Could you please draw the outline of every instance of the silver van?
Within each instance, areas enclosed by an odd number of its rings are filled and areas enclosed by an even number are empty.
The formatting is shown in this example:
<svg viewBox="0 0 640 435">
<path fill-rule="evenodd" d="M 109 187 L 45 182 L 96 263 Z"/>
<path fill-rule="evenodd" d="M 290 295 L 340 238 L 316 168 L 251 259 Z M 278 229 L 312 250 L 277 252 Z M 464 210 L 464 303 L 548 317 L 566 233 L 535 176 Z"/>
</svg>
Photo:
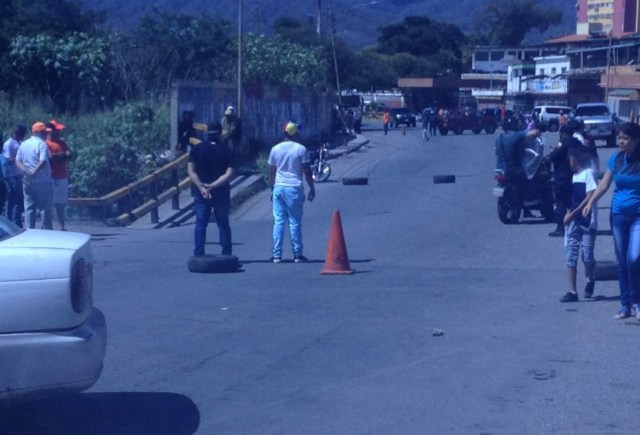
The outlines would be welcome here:
<svg viewBox="0 0 640 435">
<path fill-rule="evenodd" d="M 531 114 L 532 117 L 540 129 L 555 132 L 559 130 L 560 123 L 559 119 L 561 114 L 565 115 L 568 119 L 571 112 L 572 112 L 572 108 L 567 106 L 560 106 L 543 105 L 539 106 L 535 106 Z"/>
</svg>

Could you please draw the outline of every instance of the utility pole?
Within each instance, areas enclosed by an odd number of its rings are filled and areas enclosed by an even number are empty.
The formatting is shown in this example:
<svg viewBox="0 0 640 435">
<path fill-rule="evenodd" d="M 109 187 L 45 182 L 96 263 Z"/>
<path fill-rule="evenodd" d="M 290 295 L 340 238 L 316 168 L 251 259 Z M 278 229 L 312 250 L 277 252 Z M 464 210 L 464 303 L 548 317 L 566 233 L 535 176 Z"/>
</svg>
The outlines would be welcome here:
<svg viewBox="0 0 640 435">
<path fill-rule="evenodd" d="M 322 0 L 317 0 L 316 21 L 316 31 L 318 35 L 321 35 L 321 28 L 322 8 Z"/>
<path fill-rule="evenodd" d="M 335 22 L 334 24 L 335 18 L 333 13 L 332 4 L 332 0 L 328 0 L 329 13 L 331 28 L 331 39 L 333 56 L 335 72 L 337 92 L 338 94 L 338 104 L 341 105 L 341 93 L 339 77 L 339 72 L 336 52 L 335 39 Z"/>
<path fill-rule="evenodd" d="M 613 32 L 609 31 L 609 43 L 607 51 L 607 56 L 606 75 L 605 98 L 605 104 L 607 104 L 608 106 L 608 101 L 610 81 L 610 75 L 611 57 L 612 37 L 612 33 Z"/>
<path fill-rule="evenodd" d="M 243 91 L 242 87 L 243 75 L 243 57 L 242 53 L 243 49 L 243 0 L 239 0 L 238 21 L 238 47 L 237 70 L 237 115 L 238 119 L 242 119 L 242 103 Z"/>
</svg>

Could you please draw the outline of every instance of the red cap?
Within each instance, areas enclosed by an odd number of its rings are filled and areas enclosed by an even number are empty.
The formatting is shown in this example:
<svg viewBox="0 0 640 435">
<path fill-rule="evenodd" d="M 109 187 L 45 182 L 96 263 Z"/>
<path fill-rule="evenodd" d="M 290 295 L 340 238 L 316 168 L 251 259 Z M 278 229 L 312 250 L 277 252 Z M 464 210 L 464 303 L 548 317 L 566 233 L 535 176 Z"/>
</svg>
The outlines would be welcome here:
<svg viewBox="0 0 640 435">
<path fill-rule="evenodd" d="M 53 127 L 55 130 L 60 131 L 64 130 L 66 126 L 58 122 L 54 119 L 51 119 L 50 123 Z"/>
<path fill-rule="evenodd" d="M 32 129 L 31 129 L 33 133 L 39 133 L 45 131 L 51 131 L 51 129 L 47 128 L 47 126 L 42 122 L 37 122 L 32 125 Z"/>
</svg>

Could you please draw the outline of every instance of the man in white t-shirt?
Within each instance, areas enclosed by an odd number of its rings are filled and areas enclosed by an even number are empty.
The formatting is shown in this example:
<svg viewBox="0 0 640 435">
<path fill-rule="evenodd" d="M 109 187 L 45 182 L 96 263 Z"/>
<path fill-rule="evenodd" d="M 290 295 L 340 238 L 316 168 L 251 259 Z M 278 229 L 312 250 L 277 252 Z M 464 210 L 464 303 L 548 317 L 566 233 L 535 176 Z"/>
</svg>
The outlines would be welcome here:
<svg viewBox="0 0 640 435">
<path fill-rule="evenodd" d="M 32 125 L 32 136 L 20 144 L 16 157 L 16 164 L 24 175 L 23 183 L 25 218 L 25 224 L 31 229 L 35 228 L 36 214 L 37 209 L 42 211 L 44 229 L 52 229 L 52 211 L 53 191 L 48 147 L 45 141 L 49 130 L 43 122 L 37 122 Z"/>
<path fill-rule="evenodd" d="M 269 183 L 272 188 L 272 199 L 274 220 L 272 262 L 277 263 L 282 262 L 282 253 L 285 222 L 288 220 L 292 248 L 294 256 L 294 262 L 298 263 L 307 261 L 303 254 L 301 223 L 303 215 L 303 204 L 305 200 L 305 195 L 303 181 L 303 175 L 309 187 L 308 200 L 312 202 L 315 197 L 315 190 L 308 152 L 304 146 L 293 140 L 297 133 L 297 127 L 295 123 L 289 122 L 285 128 L 285 140 L 272 148 L 268 160 L 270 170 L 269 175 Z"/>
</svg>

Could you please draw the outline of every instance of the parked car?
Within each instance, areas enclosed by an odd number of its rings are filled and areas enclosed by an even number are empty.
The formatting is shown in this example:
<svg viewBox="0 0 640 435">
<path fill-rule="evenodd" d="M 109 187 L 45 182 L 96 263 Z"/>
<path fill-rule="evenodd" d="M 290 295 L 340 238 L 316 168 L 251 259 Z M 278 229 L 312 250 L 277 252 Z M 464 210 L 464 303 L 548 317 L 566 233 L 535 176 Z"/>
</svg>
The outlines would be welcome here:
<svg viewBox="0 0 640 435">
<path fill-rule="evenodd" d="M 574 114 L 575 119 L 582 121 L 584 125 L 584 131 L 588 136 L 594 140 L 605 140 L 608 146 L 616 146 L 616 128 L 617 120 L 615 116 L 610 113 L 608 106 L 604 103 L 583 103 L 577 105 Z"/>
<path fill-rule="evenodd" d="M 455 135 L 460 135 L 466 130 L 471 130 L 474 134 L 478 134 L 484 130 L 488 134 L 493 134 L 497 127 L 497 122 L 494 116 L 489 116 L 489 112 L 487 112 L 487 116 L 481 112 L 456 110 L 458 111 L 449 111 L 441 120 L 439 128 L 440 135 L 447 135 L 449 131 L 453 131 Z"/>
<path fill-rule="evenodd" d="M 403 125 L 415 127 L 417 124 L 416 116 L 407 108 L 395 108 L 390 110 L 390 122 L 392 127 L 397 127 L 402 124 Z"/>
<path fill-rule="evenodd" d="M 67 392 L 79 392 L 91 387 L 98 379 L 102 370 L 106 347 L 106 323 L 103 314 L 93 307 L 92 296 L 92 254 L 89 234 L 40 230 L 24 230 L 0 216 L 0 262 L 2 269 L 0 276 L 0 402 L 11 399 L 46 395 Z"/>
<path fill-rule="evenodd" d="M 540 105 L 542 106 L 535 106 L 530 116 L 535 120 L 537 126 L 543 131 L 557 132 L 559 129 L 560 123 L 559 119 L 561 114 L 569 117 L 572 111 L 572 107 L 564 106 Z"/>
</svg>

